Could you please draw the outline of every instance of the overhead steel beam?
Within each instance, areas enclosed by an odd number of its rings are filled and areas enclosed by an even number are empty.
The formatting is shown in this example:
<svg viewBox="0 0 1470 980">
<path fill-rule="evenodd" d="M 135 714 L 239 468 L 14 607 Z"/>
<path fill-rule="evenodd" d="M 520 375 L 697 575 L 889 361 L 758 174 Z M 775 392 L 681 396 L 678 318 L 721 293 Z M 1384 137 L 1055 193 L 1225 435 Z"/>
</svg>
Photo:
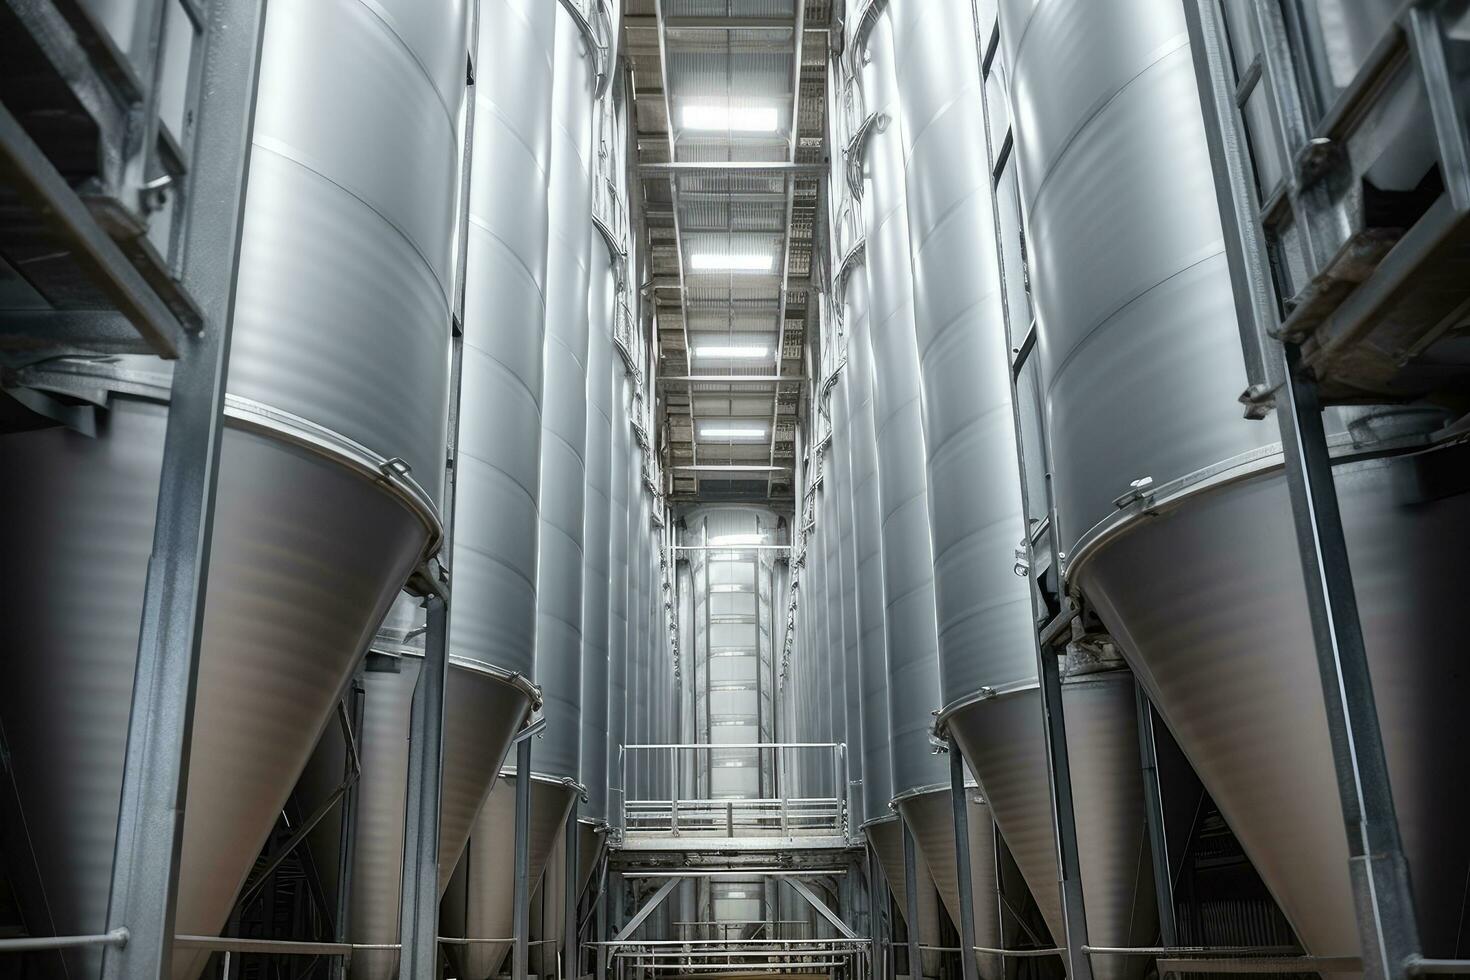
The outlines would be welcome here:
<svg viewBox="0 0 1470 980">
<path fill-rule="evenodd" d="M 741 384 L 760 384 L 801 383 L 807 379 L 803 376 L 741 375 L 689 375 L 687 376 L 660 376 L 656 380 L 658 384 L 718 383 Z"/>
<path fill-rule="evenodd" d="M 134 291 L 133 300 L 151 307 L 158 340 L 176 343 L 180 358 L 173 375 L 150 560 L 146 576 L 105 931 L 127 930 L 126 946 L 105 948 L 102 967 L 104 980 L 147 980 L 172 974 L 178 884 L 188 772 L 222 436 L 226 370 L 234 315 L 239 253 L 265 10 L 265 0 L 243 1 L 211 5 L 208 18 L 182 280 L 202 311 L 203 328 L 196 334 L 171 331 L 152 290 Z M 115 247 L 89 219 L 77 226 L 96 262 Z M 123 275 L 136 270 L 107 258 L 109 272 Z M 0 107 L 0 120 L 13 125 L 13 117 Z"/>
<path fill-rule="evenodd" d="M 665 18 L 666 28 L 672 30 L 699 30 L 718 31 L 741 30 L 783 30 L 790 31 L 795 28 L 795 17 L 735 17 L 713 16 L 681 16 Z M 631 29 L 654 30 L 658 23 L 653 15 L 630 15 L 624 17 L 625 26 Z M 824 23 L 804 25 L 804 31 L 825 33 L 830 27 Z"/>
<path fill-rule="evenodd" d="M 701 174 L 718 174 L 722 173 L 786 175 L 824 177 L 828 171 L 823 164 L 792 162 L 733 161 L 713 162 L 676 161 L 660 163 L 643 163 L 638 165 L 639 177 L 654 177 L 680 173 Z"/>
<path fill-rule="evenodd" d="M 731 464 L 684 464 L 671 467 L 674 472 L 745 472 L 756 473 L 779 472 L 790 472 L 793 468 L 788 465 L 778 465 L 756 464 L 749 465 Z"/>
</svg>

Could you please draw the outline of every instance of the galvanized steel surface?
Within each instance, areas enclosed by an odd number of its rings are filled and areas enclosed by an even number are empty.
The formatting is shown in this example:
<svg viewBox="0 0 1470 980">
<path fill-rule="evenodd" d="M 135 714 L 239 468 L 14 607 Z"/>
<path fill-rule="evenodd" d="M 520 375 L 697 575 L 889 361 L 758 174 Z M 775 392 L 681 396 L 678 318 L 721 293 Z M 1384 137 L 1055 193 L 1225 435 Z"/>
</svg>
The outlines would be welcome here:
<svg viewBox="0 0 1470 980">
<path fill-rule="evenodd" d="M 458 121 L 465 92 L 466 0 L 283 0 L 270 6 L 265 27 L 228 381 L 231 393 L 300 416 L 348 437 L 385 458 L 402 458 L 435 501 L 442 490 L 447 419 L 450 319 L 460 146 Z"/>
<path fill-rule="evenodd" d="M 511 937 L 513 926 L 512 884 L 514 875 L 515 837 L 513 832 L 516 779 L 514 773 L 499 777 L 475 820 L 469 842 L 445 889 L 441 913 L 441 933 L 454 938 L 495 939 Z M 529 868 L 532 887 L 543 872 L 573 799 L 573 789 L 563 784 L 534 778 L 531 787 L 531 811 L 529 847 Z M 511 946 L 507 944 L 445 945 L 446 952 L 462 980 L 484 980 L 497 975 Z"/>
<path fill-rule="evenodd" d="M 1029 580 L 1013 574 L 1015 548 L 1026 535 L 1012 407 L 1009 354 L 984 125 L 983 95 L 973 19 L 968 4 L 890 0 L 898 87 L 897 109 L 904 150 L 915 319 L 922 389 L 943 704 L 951 703 L 984 689 L 1003 690 L 1035 682 L 1037 675 Z"/>
<path fill-rule="evenodd" d="M 1246 383 L 1182 9 L 1144 0 L 1067 0 L 1044 4 L 1002 3 L 1003 39 L 1011 69 L 1018 159 L 1026 204 L 1062 548 L 1070 556 L 1072 577 L 1092 601 L 1310 953 L 1353 956 L 1357 941 L 1343 828 L 1285 487 L 1274 469 L 1187 497 L 1080 555 L 1075 545 L 1089 528 L 1114 514 L 1112 499 L 1146 476 L 1157 486 L 1271 445 L 1277 427 L 1243 420 L 1236 398 Z M 1441 765 L 1464 692 L 1453 667 L 1437 660 L 1452 631 L 1447 615 L 1461 590 L 1445 543 L 1464 536 L 1465 506 L 1453 490 L 1422 492 L 1428 459 L 1339 466 L 1338 485 L 1389 764 L 1426 946 L 1432 956 L 1456 953 L 1460 898 L 1470 854 L 1443 816 L 1464 806 L 1443 796 L 1465 785 Z"/>
<path fill-rule="evenodd" d="M 899 918 L 907 923 L 908 902 L 903 851 L 903 823 L 899 817 L 891 817 L 885 820 L 870 822 L 865 829 L 870 843 L 878 857 L 886 880 L 897 906 Z M 938 947 L 942 945 L 940 940 L 939 899 L 934 880 L 925 861 L 920 856 L 915 871 L 919 894 L 917 898 L 919 940 L 924 945 Z M 923 955 L 923 976 L 928 977 L 937 976 L 942 954 L 931 952 Z"/>
<path fill-rule="evenodd" d="M 977 702 L 959 710 L 946 719 L 947 726 L 974 772 L 986 774 L 982 786 L 995 820 L 1055 940 L 1062 936 L 1056 848 L 1044 728 L 1042 724 L 1039 687 L 1035 687 Z M 1084 812 L 1079 800 L 1078 813 Z"/>
<path fill-rule="evenodd" d="M 887 817 L 893 790 L 892 757 L 888 713 L 885 601 L 882 561 L 882 539 L 878 492 L 876 444 L 872 402 L 873 365 L 869 335 L 868 300 L 868 278 L 866 268 L 858 267 L 847 282 L 845 323 L 849 332 L 848 361 L 840 383 L 847 387 L 850 411 L 855 545 L 857 565 L 860 640 L 863 821 Z"/>
<path fill-rule="evenodd" d="M 1112 501 L 1138 479 L 1150 477 L 1157 486 L 1276 440 L 1276 427 L 1244 421 L 1236 399 L 1247 385 L 1182 7 L 1157 0 L 1069 0 L 1040 4 L 1025 0 L 1001 3 L 1002 45 L 1010 74 L 1017 161 L 1029 233 L 1028 248 L 1058 516 L 1060 550 L 1071 556 L 1080 535 L 1115 511 Z"/>
<path fill-rule="evenodd" d="M 534 661 L 543 383 L 543 335 L 545 326 L 555 10 L 535 0 L 488 0 L 481 12 L 467 238 L 463 354 L 456 468 L 453 572 L 458 600 L 450 604 L 451 654 L 531 675 Z"/>
<path fill-rule="evenodd" d="M 1079 859 L 1089 945 L 1104 947 L 1142 947 L 1154 943 L 1158 936 L 1158 912 L 1145 814 L 1134 679 L 1129 671 L 1120 669 L 1063 678 L 1062 702 L 1066 723 L 1066 739 L 1075 809 Z M 1153 966 L 1146 957 L 1095 956 L 1091 965 L 1095 980 L 1138 980 Z"/>
<path fill-rule="evenodd" d="M 868 151 L 868 184 L 863 200 L 869 274 L 870 336 L 875 373 L 873 404 L 877 443 L 879 496 L 882 520 L 890 721 L 892 734 L 894 790 L 896 794 L 947 784 L 948 770 L 929 748 L 932 711 L 940 702 L 935 602 L 922 411 L 922 387 L 914 329 L 913 285 L 909 259 L 909 223 L 904 182 L 903 151 L 891 13 L 879 17 L 867 42 L 871 58 L 862 70 L 862 87 L 869 109 L 886 117 L 886 124 L 873 136 Z"/>
<path fill-rule="evenodd" d="M 211 565 L 211 592 L 206 606 L 179 888 L 178 929 L 193 934 L 217 934 L 332 710 L 369 636 L 421 554 L 428 532 L 419 514 L 332 462 L 260 434 L 229 427 L 224 435 Z M 58 428 L 11 435 L 0 441 L 5 480 L 0 535 L 6 553 L 32 555 L 32 573 L 18 578 L 7 592 L 14 645 L 35 655 L 16 658 L 0 696 L 8 752 L 54 924 L 61 934 L 99 933 L 105 914 L 143 585 L 151 543 L 166 407 L 154 402 L 116 396 L 95 440 Z M 95 972 L 96 952 L 78 951 L 66 955 L 71 970 Z M 195 974 L 202 964 L 184 956 L 176 975 Z"/>
<path fill-rule="evenodd" d="M 1154 703 L 1309 951 L 1321 955 L 1355 955 L 1358 949 L 1347 850 L 1284 479 L 1279 470 L 1190 500 L 1117 540 L 1078 570 L 1078 579 L 1132 663 Z M 1470 532 L 1470 498 L 1439 480 L 1466 465 L 1463 448 L 1415 457 L 1338 465 L 1336 478 L 1394 795 L 1427 956 L 1458 956 L 1462 889 L 1470 862 L 1470 845 L 1455 819 L 1470 803 L 1463 767 L 1444 747 L 1456 744 L 1468 690 L 1454 652 L 1460 647 L 1457 610 L 1467 583 L 1453 544 Z"/>
<path fill-rule="evenodd" d="M 588 305 L 592 249 L 588 226 L 591 213 L 593 85 L 597 60 L 570 14 L 557 3 L 552 111 L 551 182 L 547 271 L 547 298 L 542 417 L 539 558 L 537 600 L 536 678 L 543 691 L 547 727 L 532 760 L 537 772 L 577 778 L 580 772 L 581 683 L 588 352 L 589 338 Z"/>
<path fill-rule="evenodd" d="M 610 602 L 610 547 L 612 456 L 616 450 L 613 443 L 614 352 L 613 333 L 617 299 L 617 266 L 601 243 L 601 235 L 590 225 L 593 261 L 589 297 L 589 337 L 587 387 L 587 468 L 584 523 L 582 711 L 580 730 L 581 744 L 581 781 L 589 797 L 583 815 L 595 820 L 607 819 L 608 761 L 607 757 Z"/>
<path fill-rule="evenodd" d="M 903 819 L 912 827 L 920 855 L 929 871 L 952 923 L 960 921 L 959 879 L 957 871 L 952 794 L 948 789 L 909 797 L 899 804 Z M 1005 946 L 1000 924 L 1002 913 L 997 889 L 995 831 L 989 807 L 977 790 L 967 784 L 966 795 L 975 945 L 995 949 Z M 982 980 L 999 980 L 1005 973 L 1001 957 L 975 954 Z"/>
</svg>

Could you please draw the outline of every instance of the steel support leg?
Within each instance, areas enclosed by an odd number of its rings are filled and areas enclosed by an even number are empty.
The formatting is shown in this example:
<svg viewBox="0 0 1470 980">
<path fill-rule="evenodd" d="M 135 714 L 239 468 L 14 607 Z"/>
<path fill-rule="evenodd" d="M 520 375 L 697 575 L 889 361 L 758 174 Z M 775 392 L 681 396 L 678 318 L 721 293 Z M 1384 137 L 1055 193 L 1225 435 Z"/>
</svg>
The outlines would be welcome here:
<svg viewBox="0 0 1470 980">
<path fill-rule="evenodd" d="M 161 469 L 153 544 L 146 580 L 105 931 L 127 929 L 128 944 L 104 950 L 102 976 L 108 980 L 151 980 L 171 974 L 184 809 L 223 420 L 225 384 L 233 318 L 243 207 L 265 5 L 261 0 L 212 5 L 209 10 L 182 282 L 203 310 L 203 330 L 187 337 L 175 367 Z"/>
<path fill-rule="evenodd" d="M 528 939 L 530 922 L 529 825 L 530 815 L 531 743 L 534 736 L 526 735 L 517 744 L 516 796 L 514 825 L 515 847 L 513 894 L 513 963 L 512 980 L 526 980 L 528 973 Z"/>
<path fill-rule="evenodd" d="M 411 701 L 410 743 L 400 921 L 401 954 L 400 970 L 403 977 L 435 977 L 438 969 L 438 879 L 439 827 L 443 761 L 444 701 L 447 672 L 447 603 L 441 595 L 430 595 L 425 602 L 428 615 L 424 664 Z"/>
<path fill-rule="evenodd" d="M 887 980 L 886 961 L 886 945 L 884 941 L 884 926 L 888 905 L 886 885 L 882 877 L 881 866 L 873 850 L 870 846 L 867 850 L 867 863 L 870 916 L 869 923 L 870 945 L 870 962 L 873 980 Z"/>
<path fill-rule="evenodd" d="M 951 790 L 955 839 L 955 851 L 960 910 L 961 962 L 963 980 L 978 980 L 978 968 L 974 951 L 977 944 L 974 920 L 974 899 L 967 805 L 967 794 L 964 777 L 964 761 L 957 744 L 950 738 L 948 752 L 950 764 Z"/>
<path fill-rule="evenodd" d="M 1315 384 L 1302 377 L 1297 346 L 1285 344 L 1286 381 L 1277 405 L 1295 526 L 1349 850 L 1350 873 L 1356 900 L 1364 974 L 1370 978 L 1403 978 L 1409 964 L 1421 951 L 1407 862 L 1400 837 L 1349 560 Z"/>
<path fill-rule="evenodd" d="M 921 980 L 923 973 L 921 942 L 919 926 L 919 909 L 917 875 L 917 848 L 912 832 L 905 821 L 901 821 L 903 826 L 903 855 L 906 890 L 906 903 L 909 970 L 910 980 Z"/>
<path fill-rule="evenodd" d="M 570 980 L 577 980 L 580 976 L 578 924 L 577 915 L 579 876 L 579 850 L 578 801 L 574 798 L 568 814 L 565 829 L 566 838 L 564 849 L 565 854 L 564 921 L 565 938 L 564 943 L 564 976 Z"/>
<path fill-rule="evenodd" d="M 359 803 L 359 781 L 355 780 L 349 788 L 339 816 L 338 872 L 336 885 L 337 897 L 334 928 L 334 940 L 339 943 L 348 942 L 349 930 L 352 871 L 356 845 L 355 818 Z M 359 674 L 345 696 L 345 702 L 353 733 L 361 733 L 364 705 L 364 693 Z M 328 973 L 331 980 L 345 980 L 349 967 L 345 957 L 332 957 Z M 352 762 L 347 758 L 344 762 L 344 774 Z"/>
<path fill-rule="evenodd" d="M 1080 877 L 1080 865 L 1062 706 L 1059 664 L 1053 650 L 1038 646 L 1041 690 L 1058 859 L 1059 885 L 1063 919 L 1064 937 L 1055 937 L 1066 949 L 1065 961 L 1069 980 L 1092 980 L 1091 963 L 1083 948 L 1088 940 Z"/>
<path fill-rule="evenodd" d="M 1169 855 L 1161 789 L 1157 767 L 1157 757 L 1152 706 L 1142 686 L 1135 680 L 1137 723 L 1140 748 L 1142 778 L 1145 800 L 1145 817 L 1150 846 L 1159 920 L 1160 942 L 1165 947 L 1178 946 L 1173 891 L 1172 868 Z"/>
</svg>

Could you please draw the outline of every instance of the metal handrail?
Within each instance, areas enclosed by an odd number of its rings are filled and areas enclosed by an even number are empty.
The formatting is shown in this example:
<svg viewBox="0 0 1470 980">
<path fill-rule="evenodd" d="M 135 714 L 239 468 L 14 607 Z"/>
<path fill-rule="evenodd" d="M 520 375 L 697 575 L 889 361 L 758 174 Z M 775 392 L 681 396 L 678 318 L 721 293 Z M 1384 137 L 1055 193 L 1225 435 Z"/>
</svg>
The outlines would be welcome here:
<svg viewBox="0 0 1470 980">
<path fill-rule="evenodd" d="M 0 954 L 45 951 L 98 946 L 116 946 L 120 948 L 126 946 L 130 937 L 127 928 L 119 928 L 103 934 L 48 937 L 21 937 L 0 939 Z"/>
</svg>

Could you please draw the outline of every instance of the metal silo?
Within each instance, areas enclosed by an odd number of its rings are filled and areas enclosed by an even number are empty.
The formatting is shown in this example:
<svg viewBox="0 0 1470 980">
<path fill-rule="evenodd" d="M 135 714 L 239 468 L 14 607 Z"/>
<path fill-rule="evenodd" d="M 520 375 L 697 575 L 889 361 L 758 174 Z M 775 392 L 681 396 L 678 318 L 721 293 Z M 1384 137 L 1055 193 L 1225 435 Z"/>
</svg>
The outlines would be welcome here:
<svg viewBox="0 0 1470 980">
<path fill-rule="evenodd" d="M 456 557 L 461 553 L 466 512 L 487 524 L 482 551 L 473 552 L 474 568 L 485 570 L 467 600 L 453 604 L 474 616 L 480 634 L 516 643 L 515 669 L 547 680 L 542 686 L 547 726 L 532 752 L 532 840 L 554 839 L 564 825 L 579 777 L 585 408 L 588 325 L 591 118 L 595 57 L 572 19 L 559 5 L 508 2 L 481 15 L 483 72 L 493 72 L 477 123 L 485 119 L 487 157 L 474 160 L 477 174 L 484 165 L 485 212 L 477 221 L 472 183 L 472 249 L 478 229 L 490 272 L 474 284 L 490 311 L 503 312 L 482 382 L 485 402 L 461 409 L 461 455 L 493 459 L 514 449 L 514 464 L 489 469 L 473 506 L 460 490 L 456 513 Z M 452 827 L 466 852 L 454 900 L 446 905 L 447 928 L 468 939 L 497 938 L 510 934 L 512 876 L 501 873 L 513 863 L 515 772 L 507 765 L 503 748 L 483 782 L 494 789 L 456 809 Z M 472 945 L 451 950 L 466 976 L 489 976 L 498 968 L 506 948 L 496 945 Z M 532 850 L 531 877 L 540 875 L 550 848 Z M 466 401 L 471 362 L 470 315 L 467 301 Z M 451 623 L 452 653 L 471 640 Z M 448 789 L 441 833 L 451 831 Z M 464 433 L 472 425 L 484 448 Z M 455 864 L 441 868 L 441 888 Z M 446 712 L 446 739 L 456 717 Z M 544 336 L 525 325 L 545 323 Z M 514 312 L 498 305 L 514 296 Z M 510 550 L 515 562 L 498 557 Z"/>
<path fill-rule="evenodd" d="M 629 580 L 631 576 L 629 522 L 632 481 L 637 464 L 628 408 L 632 382 L 622 361 L 616 358 L 611 368 L 613 375 L 612 451 L 610 550 L 610 600 L 608 710 L 609 737 L 607 748 L 609 787 L 609 820 L 615 832 L 621 833 L 624 828 L 624 802 L 627 791 L 625 783 L 623 744 L 630 742 L 628 701 L 630 653 L 629 632 Z"/>
<path fill-rule="evenodd" d="M 597 55 L 569 12 L 557 4 L 550 177 L 551 182 L 547 276 L 540 498 L 541 524 L 537 598 L 536 674 L 544 693 L 547 727 L 534 748 L 532 764 L 536 772 L 577 781 L 580 769 L 583 546 L 585 481 L 589 288 L 593 252 L 588 226 L 591 213 L 593 89 Z"/>
<path fill-rule="evenodd" d="M 1247 383 L 1182 9 L 1164 1 L 1003 3 L 1035 293 L 1064 572 L 1090 599 L 1307 949 L 1316 955 L 1354 955 L 1358 948 L 1344 829 L 1275 425 L 1245 421 L 1236 399 Z M 1396 428 L 1393 413 L 1369 410 L 1338 417 L 1337 486 L 1397 810 L 1428 955 L 1454 953 L 1469 842 L 1451 823 L 1466 802 L 1466 782 L 1442 747 L 1453 743 L 1466 691 L 1452 652 L 1458 645 L 1454 613 L 1465 587 L 1452 553 L 1467 531 L 1466 495 L 1430 476 L 1462 464 L 1457 450 L 1385 454 L 1381 435 Z"/>
<path fill-rule="evenodd" d="M 594 259 L 589 298 L 590 327 L 587 392 L 587 477 L 584 533 L 585 555 L 583 598 L 583 652 L 581 746 L 581 780 L 588 797 L 581 824 L 588 832 L 578 846 L 579 862 L 584 862 L 595 850 L 596 839 L 589 834 L 607 821 L 608 765 L 607 757 L 610 602 L 610 549 L 612 455 L 615 450 L 612 438 L 613 363 L 613 331 L 617 300 L 618 256 L 609 252 L 600 233 L 594 230 L 593 253 Z"/>
<path fill-rule="evenodd" d="M 239 271 L 235 323 L 182 843 L 177 925 L 180 933 L 217 934 L 370 637 L 411 570 L 436 546 L 446 427 L 450 301 L 465 38 L 463 3 L 283 2 L 272 4 L 266 24 Z M 0 439 L 5 481 L 0 537 L 8 554 L 28 554 L 31 572 L 8 589 L 14 645 L 34 655 L 16 657 L 0 700 L 9 752 L 53 924 L 61 934 L 103 931 L 144 581 L 152 536 L 169 383 L 157 361 L 129 358 L 114 362 L 50 363 L 38 384 L 108 404 L 95 439 L 52 428 Z M 65 953 L 69 971 L 94 974 L 97 952 Z M 203 957 L 180 955 L 175 976 L 196 975 Z"/>
<path fill-rule="evenodd" d="M 862 749 L 863 743 L 861 641 L 859 619 L 852 457 L 852 416 L 845 377 L 834 386 L 833 486 L 837 526 L 839 575 L 841 580 L 842 667 L 845 726 L 842 739 L 845 743 L 845 786 L 841 792 L 848 804 L 848 835 L 853 835 L 865 818 L 862 789 L 863 767 Z"/>
<path fill-rule="evenodd" d="M 1056 858 L 1028 579 L 1013 574 L 1015 547 L 1028 533 L 1019 484 L 1007 338 L 973 13 L 960 5 L 928 6 L 894 0 L 889 11 L 893 19 L 908 198 L 916 328 L 922 377 L 944 716 L 984 790 L 984 796 L 1054 934 L 1060 936 Z M 1073 789 L 1079 813 L 1108 813 L 1109 820 L 1087 820 L 1085 865 L 1128 872 L 1120 879 L 1092 877 L 1088 898 L 1090 941 L 1099 946 L 1141 945 L 1152 940 L 1154 913 L 1151 872 L 1136 852 L 1143 837 L 1143 800 L 1139 779 L 1099 780 L 1092 755 L 1136 755 L 1135 705 L 1129 700 L 1090 697 L 1090 686 L 1069 688 L 1068 700 L 1085 700 L 1094 738 L 1081 743 Z M 936 805 L 923 835 L 948 844 L 935 870 L 953 919 L 960 913 L 952 866 L 952 815 Z M 1110 957 L 1093 965 L 1101 976 L 1133 975 L 1149 967 L 1147 959 Z M 991 892 L 977 892 L 976 932 L 997 932 Z"/>
</svg>

